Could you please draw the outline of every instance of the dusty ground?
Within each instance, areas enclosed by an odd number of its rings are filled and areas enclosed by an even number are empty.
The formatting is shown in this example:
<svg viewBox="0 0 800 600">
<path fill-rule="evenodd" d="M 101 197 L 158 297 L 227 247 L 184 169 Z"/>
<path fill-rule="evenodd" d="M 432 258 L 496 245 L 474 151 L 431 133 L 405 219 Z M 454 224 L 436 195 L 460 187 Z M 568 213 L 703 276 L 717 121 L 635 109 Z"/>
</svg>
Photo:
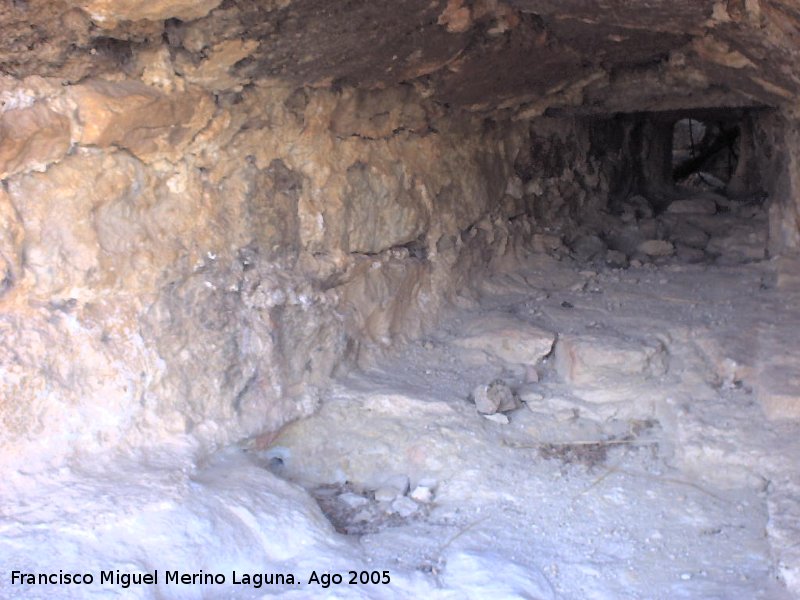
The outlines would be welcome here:
<svg viewBox="0 0 800 600">
<path fill-rule="evenodd" d="M 337 383 L 316 415 L 286 427 L 267 449 L 244 443 L 197 464 L 189 447 L 165 449 L 163 454 L 82 462 L 48 475 L 15 474 L 0 491 L 1 597 L 20 597 L 22 587 L 8 587 L 8 572 L 100 571 L 147 572 L 155 569 L 227 574 L 225 585 L 94 586 L 34 586 L 23 590 L 26 598 L 62 597 L 189 598 L 329 597 L 346 598 L 783 599 L 800 595 L 800 427 L 797 421 L 766 418 L 791 414 L 791 363 L 800 313 L 792 260 L 705 259 L 693 265 L 674 257 L 623 269 L 576 262 L 565 252 L 533 255 L 523 268 L 495 275 L 459 304 L 435 333 Z M 479 414 L 471 397 L 476 388 L 499 380 L 522 401 L 519 407 L 491 420 Z M 300 584 L 257 587 L 233 583 L 231 573 L 293 573 Z M 390 571 L 389 585 L 347 585 L 347 570 Z M 311 571 L 345 573 L 345 583 L 327 588 L 308 582 Z"/>
<path fill-rule="evenodd" d="M 360 541 L 375 563 L 428 571 L 444 586 L 463 585 L 447 575 L 451 557 L 475 562 L 471 585 L 500 585 L 496 593 L 513 597 L 614 598 L 790 598 L 780 578 L 796 583 L 798 526 L 800 445 L 796 425 L 767 421 L 753 391 L 759 380 L 758 331 L 771 326 L 796 327 L 797 313 L 774 288 L 774 264 L 761 262 L 733 267 L 675 264 L 599 272 L 541 257 L 526 270 L 491 278 L 473 308 L 466 308 L 430 338 L 384 364 L 340 384 L 318 416 L 290 427 L 271 452 L 282 459 L 284 473 L 309 485 L 347 481 L 367 497 L 387 479 L 407 474 L 412 484 L 434 482 L 434 499 L 401 527 L 381 527 L 373 516 L 374 530 Z M 579 380 L 580 385 L 564 382 L 549 356 L 540 367 L 539 383 L 524 382 L 527 375 L 487 354 L 468 356 L 455 344 L 467 322 L 497 314 L 558 333 L 560 342 L 590 339 L 596 363 L 576 366 L 566 377 Z M 509 414 L 509 425 L 483 419 L 467 399 L 473 387 L 501 378 L 531 401 Z M 664 363 L 653 375 L 636 363 L 636 348 L 656 348 Z M 608 363 L 607 357 L 625 352 L 627 363 Z M 517 575 L 494 576 L 500 565 Z"/>
</svg>

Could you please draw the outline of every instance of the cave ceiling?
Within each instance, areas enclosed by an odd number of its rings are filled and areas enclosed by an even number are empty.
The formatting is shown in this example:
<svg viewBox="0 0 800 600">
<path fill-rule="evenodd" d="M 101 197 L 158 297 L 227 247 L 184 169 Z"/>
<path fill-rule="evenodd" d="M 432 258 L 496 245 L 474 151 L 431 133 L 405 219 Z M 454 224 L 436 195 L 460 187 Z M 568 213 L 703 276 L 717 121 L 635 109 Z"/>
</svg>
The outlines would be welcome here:
<svg viewBox="0 0 800 600">
<path fill-rule="evenodd" d="M 794 106 L 800 86 L 800 3 L 792 0 L 505 0 L 167 0 L 9 0 L 0 4 L 0 68 L 6 77 L 41 76 L 74 83 L 91 76 L 136 78 L 146 66 L 144 58 L 160 48 L 168 50 L 171 68 L 188 82 L 222 95 L 238 93 L 246 85 L 278 79 L 298 86 L 379 88 L 401 83 L 410 84 L 435 101 L 476 111 L 506 110 L 520 117 L 536 116 L 550 109 L 592 113 L 643 110 L 677 110 L 698 107 Z"/>
</svg>

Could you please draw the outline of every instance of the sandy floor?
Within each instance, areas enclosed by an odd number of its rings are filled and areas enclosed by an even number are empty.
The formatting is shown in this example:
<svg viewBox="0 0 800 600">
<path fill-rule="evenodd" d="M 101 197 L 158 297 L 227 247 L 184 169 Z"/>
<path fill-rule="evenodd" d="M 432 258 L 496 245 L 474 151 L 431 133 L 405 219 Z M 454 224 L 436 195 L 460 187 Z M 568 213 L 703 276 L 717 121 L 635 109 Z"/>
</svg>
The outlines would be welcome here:
<svg viewBox="0 0 800 600">
<path fill-rule="evenodd" d="M 268 449 L 235 446 L 198 465 L 189 445 L 144 455 L 75 464 L 56 473 L 12 476 L 0 489 L 0 598 L 258 598 L 264 596 L 350 598 L 778 599 L 800 597 L 800 429 L 799 421 L 766 419 L 763 407 L 774 387 L 774 354 L 791 357 L 800 315 L 791 262 L 767 261 L 725 266 L 674 262 L 621 269 L 583 265 L 538 254 L 520 270 L 494 276 L 456 309 L 435 333 L 335 385 L 316 416 L 287 427 Z M 488 351 L 462 342 L 473 324 L 517 323 L 522 338 L 536 328 L 557 338 L 556 349 L 534 367 L 514 362 L 514 352 Z M 480 416 L 469 396 L 475 388 L 500 380 L 525 401 L 502 423 Z M 92 573 L 92 585 L 10 586 L 11 569 L 32 573 Z M 121 574 L 159 571 L 159 585 L 100 583 L 100 571 L 118 569 Z M 165 582 L 167 571 L 224 575 L 225 583 L 189 585 Z M 390 584 L 348 584 L 348 571 L 388 573 Z M 296 583 L 253 586 L 255 573 L 293 574 Z M 313 574 L 342 573 L 343 583 L 328 587 L 309 581 Z"/>
</svg>

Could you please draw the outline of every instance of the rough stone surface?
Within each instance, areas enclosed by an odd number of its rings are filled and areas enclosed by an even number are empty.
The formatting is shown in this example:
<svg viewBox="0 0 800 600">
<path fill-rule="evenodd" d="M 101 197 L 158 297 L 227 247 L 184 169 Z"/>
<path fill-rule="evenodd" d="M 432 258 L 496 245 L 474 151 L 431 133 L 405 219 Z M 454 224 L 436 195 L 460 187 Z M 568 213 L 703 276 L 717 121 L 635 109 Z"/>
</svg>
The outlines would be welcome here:
<svg viewBox="0 0 800 600">
<path fill-rule="evenodd" d="M 51 110 L 44 103 L 38 103 L 31 107 L 5 111 L 0 117 L 0 179 L 4 179 L 11 175 L 29 170 L 44 170 L 47 165 L 63 157 L 71 146 L 70 123 L 67 118 Z"/>
<path fill-rule="evenodd" d="M 103 147 L 115 146 L 127 149 L 139 158 L 144 160 L 160 157 L 179 158 L 194 137 L 209 121 L 213 112 L 213 102 L 206 93 L 184 93 L 167 96 L 159 90 L 137 82 L 112 82 L 96 80 L 69 89 L 69 98 L 77 107 L 77 118 L 80 128 L 76 141 L 82 144 Z"/>
<path fill-rule="evenodd" d="M 800 397 L 798 393 L 798 385 L 797 372 L 790 374 L 785 370 L 777 370 L 764 374 L 765 381 L 759 390 L 759 402 L 767 418 L 771 420 L 800 420 Z M 785 383 L 787 376 L 791 379 Z"/>
<path fill-rule="evenodd" d="M 572 243 L 571 247 L 577 259 L 583 262 L 590 261 L 604 255 L 607 248 L 605 243 L 597 235 L 585 235 L 580 237 Z"/>
<path fill-rule="evenodd" d="M 765 114 L 754 122 L 754 140 L 757 169 L 762 175 L 765 190 L 772 200 L 769 205 L 769 238 L 768 249 L 771 254 L 776 255 L 785 252 L 796 252 L 800 247 L 800 208 L 796 191 L 800 183 L 800 125 L 795 117 L 788 117 L 779 113 Z"/>
<path fill-rule="evenodd" d="M 399 494 L 398 490 L 396 488 L 388 486 L 384 486 L 379 488 L 374 492 L 375 500 L 379 502 L 391 502 L 397 498 Z"/>
<path fill-rule="evenodd" d="M 735 263 L 765 259 L 767 253 L 767 235 L 766 226 L 760 229 L 749 229 L 740 225 L 733 224 L 723 234 L 712 236 L 706 247 L 707 252 L 717 255 L 724 262 Z"/>
<path fill-rule="evenodd" d="M 242 86 L 250 81 L 246 78 L 238 77 L 230 73 L 231 67 L 238 62 L 248 57 L 252 51 L 258 47 L 258 42 L 253 40 L 227 40 L 205 49 L 206 59 L 197 64 L 183 54 L 176 62 L 176 69 L 180 72 L 187 82 L 215 92 L 222 90 L 231 90 L 240 91 Z"/>
<path fill-rule="evenodd" d="M 510 386 L 499 380 L 497 380 L 488 385 L 480 385 L 474 389 L 472 395 L 478 412 L 485 415 L 492 415 L 499 412 L 506 412 L 517 409 L 521 406 L 519 399 L 509 387 Z"/>
<path fill-rule="evenodd" d="M 27 454 L 57 462 L 77 449 L 107 451 L 186 436 L 204 450 L 250 435 L 272 432 L 317 408 L 321 391 L 334 376 L 430 329 L 444 309 L 488 270 L 501 270 L 540 251 L 571 262 L 565 239 L 578 259 L 623 267 L 638 252 L 666 258 L 675 244 L 680 259 L 748 262 L 800 247 L 798 94 L 800 90 L 797 10 L 789 1 L 739 2 L 641 0 L 604 2 L 412 0 L 403 3 L 359 0 L 335 6 L 316 0 L 241 2 L 169 0 L 17 0 L 0 5 L 0 181 L 0 371 L 0 396 L 14 399 L 0 407 L 2 459 L 25 463 Z M 671 171 L 668 159 L 673 121 L 697 109 L 714 118 L 721 109 L 748 116 L 747 163 L 769 195 L 769 252 L 763 234 L 738 228 L 728 214 L 711 214 L 710 198 L 670 206 Z M 513 318 L 468 325 L 461 345 L 536 381 L 535 365 L 552 350 L 554 335 Z M 588 350 L 568 337 L 559 342 L 561 371 L 567 377 L 656 374 L 659 352 L 648 344 Z M 569 294 L 602 292 L 601 286 L 580 283 Z"/>
<path fill-rule="evenodd" d="M 541 253 L 550 253 L 555 252 L 564 248 L 564 245 L 561 237 L 556 235 L 543 233 L 537 233 L 533 235 L 532 246 L 535 251 Z"/>
<path fill-rule="evenodd" d="M 166 41 L 180 59 L 198 65 L 219 60 L 220 53 L 208 50 L 218 44 L 243 44 L 248 55 L 230 65 L 237 81 L 277 77 L 298 86 L 343 82 L 366 88 L 385 88 L 401 82 L 414 82 L 440 101 L 478 109 L 507 108 L 528 116 L 542 115 L 548 107 L 599 112 L 791 104 L 800 81 L 795 64 L 798 51 L 793 37 L 799 27 L 794 5 L 788 0 L 721 4 L 712 0 L 610 2 L 589 9 L 585 4 L 513 0 L 508 2 L 410 1 L 399 12 L 395 2 L 360 0 L 331 11 L 322 0 L 274 0 L 260 3 L 174 0 L 123 0 L 30 0 L 8 4 L 0 12 L 0 25 L 10 33 L 0 45 L 0 61 L 8 63 L 7 72 L 20 77 L 32 72 L 77 81 L 92 73 L 116 74 L 129 63 L 133 54 Z"/>
<path fill-rule="evenodd" d="M 656 240 L 647 240 L 641 243 L 637 246 L 637 250 L 643 254 L 654 257 L 671 255 L 674 251 L 674 247 L 671 242 L 664 240 Z"/>
<path fill-rule="evenodd" d="M 67 158 L 44 173 L 34 173 L 12 179 L 8 184 L 9 195 L 25 226 L 24 251 L 26 258 L 26 272 L 36 293 L 45 299 L 63 293 L 69 297 L 71 288 L 89 288 L 114 287 L 118 278 L 138 277 L 137 262 L 162 246 L 138 219 L 126 221 L 124 217 L 146 206 L 142 197 L 137 195 L 137 191 L 147 186 L 149 177 L 136 160 L 124 155 L 104 155 L 91 151 L 84 151 Z M 41 202 L 42 198 L 59 198 L 59 203 Z M 167 253 L 162 260 L 169 261 L 171 257 Z"/>
<path fill-rule="evenodd" d="M 101 449 L 162 440 L 181 434 L 208 445 L 280 428 L 286 422 L 316 410 L 320 392 L 332 375 L 430 327 L 453 294 L 493 264 L 515 260 L 536 248 L 527 211 L 552 220 L 592 204 L 608 183 L 584 148 L 590 132 L 576 119 L 485 126 L 480 118 L 445 110 L 405 88 L 372 96 L 364 92 L 303 91 L 272 85 L 243 90 L 235 106 L 219 106 L 206 93 L 162 72 L 150 71 L 152 86 L 133 81 L 90 80 L 72 87 L 35 80 L 20 86 L 13 110 L 27 110 L 45 100 L 55 122 L 69 124 L 71 149 L 41 172 L 26 167 L 5 179 L 0 195 L 3 335 L 16 350 L 6 356 L 2 393 L 16 400 L 4 416 L 6 459 L 23 461 L 45 442 L 37 433 L 46 429 L 65 442 L 49 459 L 57 462 L 79 445 Z M 488 335 L 487 351 L 499 360 L 533 365 L 551 350 L 553 334 L 507 322 L 471 335 Z M 517 347 L 506 344 L 500 334 L 503 328 L 523 337 Z M 524 191 L 540 168 L 548 174 L 539 187 Z M 507 207 L 495 204 L 507 189 L 518 190 Z M 50 373 L 45 388 L 37 377 L 42 364 Z M 552 207 L 542 203 L 542 193 L 559 199 Z"/>
<path fill-rule="evenodd" d="M 376 500 L 382 501 L 387 500 L 392 500 L 397 497 L 406 495 L 409 491 L 410 485 L 409 478 L 405 475 L 400 474 L 385 478 L 385 479 L 382 485 L 375 493 Z M 381 496 L 379 498 L 379 491 Z"/>
<path fill-rule="evenodd" d="M 0 188 L 0 296 L 13 287 L 16 282 L 22 275 L 22 247 L 24 236 L 24 228 L 19 216 L 6 191 Z"/>
<path fill-rule="evenodd" d="M 555 363 L 557 372 L 565 381 L 578 385 L 599 386 L 633 377 L 651 377 L 665 374 L 667 366 L 667 358 L 663 346 L 657 343 L 646 343 L 636 340 L 619 337 L 582 335 L 560 337 L 556 345 L 555 354 Z"/>
<path fill-rule="evenodd" d="M 402 166 L 397 164 L 373 166 L 357 162 L 347 170 L 348 195 L 351 199 L 345 219 L 346 251 L 373 254 L 392 247 L 404 245 L 418 238 L 427 229 L 427 216 L 423 198 L 411 189 L 411 182 L 406 180 Z"/>
<path fill-rule="evenodd" d="M 705 197 L 700 197 L 675 200 L 668 206 L 667 211 L 674 214 L 714 214 L 717 210 L 717 205 L 713 198 Z"/>
<path fill-rule="evenodd" d="M 333 378 L 429 331 L 446 309 L 482 300 L 481 277 L 545 257 L 571 269 L 576 261 L 595 261 L 593 272 L 553 276 L 533 299 L 466 324 L 456 344 L 481 358 L 480 367 L 538 385 L 526 399 L 534 410 L 507 429 L 476 421 L 481 429 L 515 435 L 549 408 L 557 423 L 573 423 L 582 410 L 606 422 L 622 410 L 642 410 L 641 392 L 667 369 L 662 343 L 607 331 L 615 312 L 641 316 L 624 295 L 596 305 L 597 315 L 579 331 L 570 320 L 592 299 L 606 301 L 612 268 L 632 265 L 630 281 L 690 320 L 691 298 L 668 295 L 669 279 L 647 277 L 658 265 L 699 270 L 713 260 L 718 273 L 767 267 L 748 263 L 800 249 L 800 14 L 794 0 L 641 0 L 434 0 L 325 2 L 321 0 L 16 0 L 0 3 L 0 407 L 0 463 L 14 473 L 67 464 L 71 458 L 176 444 L 203 455 L 247 436 L 268 447 L 291 422 L 317 411 Z M 773 420 L 797 419 L 797 370 L 780 324 L 763 314 L 755 367 L 727 351 L 710 352 L 699 339 L 675 347 L 708 356 L 704 384 L 744 395 L 751 380 L 760 407 Z M 382 465 L 372 455 L 346 457 L 352 466 L 374 470 L 368 490 L 386 489 L 385 472 L 404 472 L 417 481 L 439 460 L 431 449 L 448 436 L 410 441 L 404 414 L 430 425 L 460 413 L 445 402 L 394 395 L 364 401 L 359 410 L 389 410 L 388 435 L 356 426 L 349 436 L 366 447 L 387 447 Z M 673 124 L 687 117 L 741 122 L 738 161 L 729 189 L 736 201 L 706 193 L 677 201 L 672 165 Z M 503 425 L 519 402 L 509 387 L 493 383 L 474 394 L 487 419 Z M 559 377 L 582 388 L 576 395 L 556 393 L 563 384 L 541 360 L 553 351 L 555 322 L 562 323 L 553 361 Z M 402 491 L 383 494 L 395 512 L 410 517 L 418 508 Z M 775 509 L 786 520 L 770 519 L 774 539 L 792 539 L 792 513 Z M 675 455 L 681 460 L 704 451 L 689 427 Z M 685 412 L 672 424 L 679 428 L 696 419 L 713 439 L 715 424 Z M 774 302 L 767 276 L 744 291 Z M 515 282 L 525 288 L 543 274 L 534 270 Z M 797 560 L 782 572 L 797 587 Z M 721 436 L 710 454 L 728 454 Z M 676 334 L 698 336 L 686 323 Z M 660 340 L 676 333 L 668 321 Z"/>
<path fill-rule="evenodd" d="M 502 425 L 506 425 L 510 423 L 510 419 L 507 415 L 500 413 L 494 413 L 492 414 L 482 414 L 481 416 L 485 419 L 494 423 Z"/>
<path fill-rule="evenodd" d="M 487 317 L 465 325 L 464 336 L 456 341 L 459 346 L 470 349 L 481 350 L 492 356 L 510 364 L 534 365 L 551 352 L 555 338 L 554 334 L 523 322 L 509 318 Z"/>
<path fill-rule="evenodd" d="M 422 485 L 418 485 L 410 492 L 409 497 L 418 502 L 423 503 L 428 503 L 432 501 L 433 497 L 433 492 L 431 488 L 427 486 Z"/>
<path fill-rule="evenodd" d="M 608 250 L 605 255 L 605 260 L 608 265 L 615 268 L 624 268 L 628 266 L 628 258 L 624 253 L 617 250 Z"/>
<path fill-rule="evenodd" d="M 797 359 L 797 338 L 792 327 L 787 327 L 782 324 L 787 321 L 787 315 L 783 315 L 752 331 L 748 345 L 748 358 L 755 357 L 754 365 L 746 374 L 746 381 L 752 382 L 754 393 L 767 418 L 778 421 L 789 420 L 800 420 L 800 364 Z M 795 261 L 779 260 L 776 265 L 778 284 L 782 300 L 782 310 L 795 318 L 797 314 L 797 300 L 800 295 L 800 282 L 797 278 L 799 268 Z"/>
<path fill-rule="evenodd" d="M 700 263 L 705 261 L 708 255 L 702 250 L 694 247 L 686 246 L 677 243 L 676 247 L 675 256 L 680 260 L 686 263 Z"/>
<path fill-rule="evenodd" d="M 681 220 L 668 225 L 669 231 L 669 238 L 674 242 L 691 248 L 700 249 L 704 249 L 709 241 L 709 236 L 704 230 L 689 222 Z"/>
<path fill-rule="evenodd" d="M 415 501 L 408 497 L 403 496 L 395 499 L 391 505 L 391 511 L 405 518 L 411 517 L 413 515 L 418 511 L 420 507 Z"/>
<path fill-rule="evenodd" d="M 220 4 L 222 0 L 122 0 L 70 0 L 70 2 L 88 12 L 94 21 L 105 27 L 111 27 L 120 21 L 132 21 L 145 20 L 161 21 L 171 18 L 177 18 L 183 20 L 190 20 L 205 16 Z"/>
</svg>

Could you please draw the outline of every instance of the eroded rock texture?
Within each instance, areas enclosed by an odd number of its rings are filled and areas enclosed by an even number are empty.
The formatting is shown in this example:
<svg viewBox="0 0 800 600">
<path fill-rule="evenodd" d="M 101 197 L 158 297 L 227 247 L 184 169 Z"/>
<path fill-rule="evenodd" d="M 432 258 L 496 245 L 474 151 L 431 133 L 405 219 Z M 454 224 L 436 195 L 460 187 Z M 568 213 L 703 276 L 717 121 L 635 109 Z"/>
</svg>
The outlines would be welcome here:
<svg viewBox="0 0 800 600">
<path fill-rule="evenodd" d="M 296 90 L 275 82 L 246 89 L 228 107 L 194 86 L 172 94 L 140 82 L 92 79 L 66 88 L 37 79 L 22 107 L 5 113 L 34 111 L 31 119 L 8 119 L 12 128 L 38 127 L 24 145 L 9 135 L 3 194 L 3 386 L 7 448 L 21 450 L 45 433 L 71 448 L 144 441 L 156 435 L 189 432 L 208 444 L 269 430 L 314 409 L 317 391 L 335 371 L 357 361 L 365 347 L 384 346 L 417 335 L 431 324 L 449 296 L 491 262 L 517 253 L 513 233 L 523 241 L 537 215 L 544 222 L 576 210 L 606 184 L 593 158 L 580 152 L 587 129 L 577 121 L 564 119 L 537 124 L 486 121 L 424 100 L 408 85 L 377 93 Z M 540 167 L 547 175 L 531 184 Z M 515 172 L 517 157 L 526 165 Z"/>
<path fill-rule="evenodd" d="M 157 442 L 185 432 L 206 446 L 269 430 L 315 409 L 318 392 L 335 372 L 428 328 L 452 296 L 488 268 L 583 235 L 615 198 L 646 190 L 656 197 L 671 181 L 665 168 L 672 124 L 689 108 L 770 107 L 753 117 L 747 139 L 754 157 L 766 147 L 780 148 L 781 158 L 770 164 L 774 252 L 799 246 L 795 197 L 797 166 L 798 12 L 792 3 L 779 1 L 577 2 L 473 0 L 329 3 L 318 0 L 158 0 L 14 0 L 0 6 L 0 217 L 0 384 L 3 457 L 11 461 L 88 449 Z M 670 111 L 659 119 L 641 115 L 641 111 Z"/>
</svg>

